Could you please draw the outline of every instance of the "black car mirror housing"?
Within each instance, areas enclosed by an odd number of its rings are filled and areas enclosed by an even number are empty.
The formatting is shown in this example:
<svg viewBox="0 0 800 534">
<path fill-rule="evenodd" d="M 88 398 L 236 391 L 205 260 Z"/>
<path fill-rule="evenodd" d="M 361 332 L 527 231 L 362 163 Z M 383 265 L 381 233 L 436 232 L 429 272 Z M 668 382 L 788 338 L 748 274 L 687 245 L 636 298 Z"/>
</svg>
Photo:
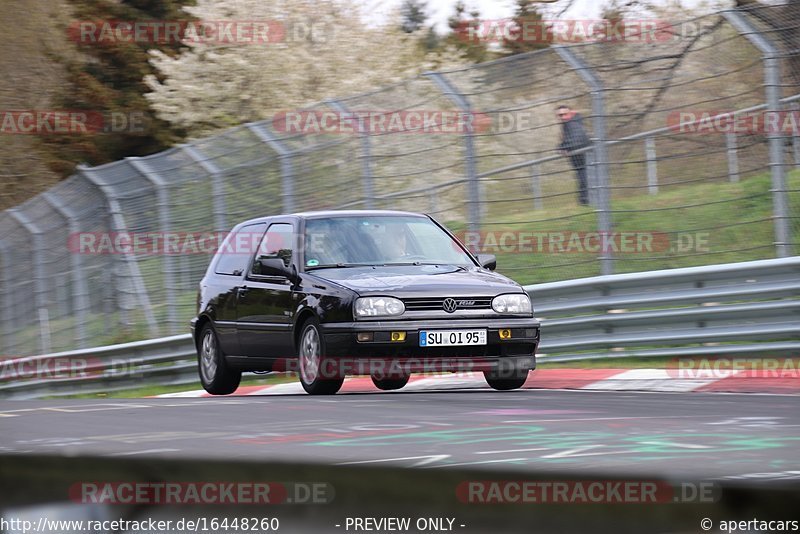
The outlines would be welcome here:
<svg viewBox="0 0 800 534">
<path fill-rule="evenodd" d="M 259 258 L 256 263 L 257 263 L 260 272 L 254 273 L 266 276 L 278 276 L 285 277 L 295 284 L 298 280 L 298 277 L 296 269 L 294 265 L 286 266 L 283 259 L 279 258 Z"/>
<path fill-rule="evenodd" d="M 478 254 L 477 259 L 481 267 L 487 269 L 491 271 L 495 271 L 497 267 L 497 260 L 495 255 L 489 254 Z"/>
</svg>

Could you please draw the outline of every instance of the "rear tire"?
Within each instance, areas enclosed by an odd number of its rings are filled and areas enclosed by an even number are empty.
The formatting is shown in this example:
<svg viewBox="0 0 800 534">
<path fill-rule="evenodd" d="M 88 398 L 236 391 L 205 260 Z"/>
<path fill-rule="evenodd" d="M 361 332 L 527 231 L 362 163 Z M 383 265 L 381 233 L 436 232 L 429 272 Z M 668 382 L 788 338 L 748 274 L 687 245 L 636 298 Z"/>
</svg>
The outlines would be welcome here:
<svg viewBox="0 0 800 534">
<path fill-rule="evenodd" d="M 211 324 L 209 322 L 202 328 L 197 348 L 198 358 L 198 367 L 201 384 L 206 391 L 214 395 L 229 395 L 238 389 L 241 379 L 241 372 L 230 368 L 219 345 L 217 336 Z"/>
<path fill-rule="evenodd" d="M 519 389 L 524 386 L 529 374 L 529 370 L 517 370 L 515 371 L 506 371 L 502 373 L 498 373 L 495 371 L 485 371 L 484 376 L 486 381 L 491 388 L 500 391 L 507 391 Z"/>
<path fill-rule="evenodd" d="M 320 324 L 316 318 L 311 318 L 303 325 L 297 349 L 300 380 L 304 390 L 311 395 L 335 395 L 341 388 L 344 381 L 344 376 L 324 377 L 326 372 L 330 373 L 332 366 L 326 364 L 330 361 L 326 356 L 324 338 L 321 333 Z"/>
<path fill-rule="evenodd" d="M 372 375 L 371 378 L 375 386 L 379 389 L 385 391 L 399 390 L 406 386 L 410 378 L 409 374 L 398 377 L 387 377 Z"/>
</svg>

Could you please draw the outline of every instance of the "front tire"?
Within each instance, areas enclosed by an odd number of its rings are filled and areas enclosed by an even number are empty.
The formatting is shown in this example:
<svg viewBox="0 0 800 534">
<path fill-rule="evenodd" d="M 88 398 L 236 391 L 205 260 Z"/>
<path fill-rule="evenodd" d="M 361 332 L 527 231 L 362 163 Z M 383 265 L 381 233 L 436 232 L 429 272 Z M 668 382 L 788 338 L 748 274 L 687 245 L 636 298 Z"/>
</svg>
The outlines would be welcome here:
<svg viewBox="0 0 800 534">
<path fill-rule="evenodd" d="M 325 355 L 325 346 L 319 322 L 313 317 L 304 324 L 299 340 L 298 349 L 298 360 L 301 385 L 306 392 L 312 395 L 335 395 L 341 388 L 344 381 L 344 376 L 325 377 L 325 373 L 331 371 L 331 366 L 327 365 L 328 360 Z"/>
<path fill-rule="evenodd" d="M 524 386 L 529 374 L 529 370 L 515 370 L 515 371 L 499 373 L 495 371 L 485 371 L 484 376 L 486 381 L 491 388 L 500 391 L 507 391 L 519 389 Z"/>
<path fill-rule="evenodd" d="M 388 377 L 372 375 L 371 378 L 375 386 L 379 389 L 385 391 L 399 390 L 406 386 L 410 378 L 410 375 L 404 375 L 397 377 Z"/>
<path fill-rule="evenodd" d="M 241 371 L 237 371 L 230 368 L 219 345 L 218 339 L 212 326 L 208 322 L 201 331 L 200 340 L 197 348 L 198 356 L 198 367 L 201 384 L 206 391 L 214 395 L 227 395 L 236 391 L 241 381 Z"/>
</svg>

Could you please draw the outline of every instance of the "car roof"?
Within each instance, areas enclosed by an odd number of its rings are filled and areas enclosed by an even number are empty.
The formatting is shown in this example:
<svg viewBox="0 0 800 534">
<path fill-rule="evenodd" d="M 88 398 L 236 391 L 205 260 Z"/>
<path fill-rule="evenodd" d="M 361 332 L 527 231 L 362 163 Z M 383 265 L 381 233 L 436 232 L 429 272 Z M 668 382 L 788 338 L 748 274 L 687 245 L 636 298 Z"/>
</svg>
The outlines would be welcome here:
<svg viewBox="0 0 800 534">
<path fill-rule="evenodd" d="M 289 214 L 267 216 L 253 219 L 242 222 L 238 226 L 243 226 L 261 222 L 265 222 L 273 219 L 280 218 L 292 217 L 304 219 L 311 219 L 340 217 L 379 216 L 408 216 L 426 218 L 424 214 L 412 212 L 385 210 L 325 210 L 323 211 L 317 211 L 301 212 Z"/>
</svg>

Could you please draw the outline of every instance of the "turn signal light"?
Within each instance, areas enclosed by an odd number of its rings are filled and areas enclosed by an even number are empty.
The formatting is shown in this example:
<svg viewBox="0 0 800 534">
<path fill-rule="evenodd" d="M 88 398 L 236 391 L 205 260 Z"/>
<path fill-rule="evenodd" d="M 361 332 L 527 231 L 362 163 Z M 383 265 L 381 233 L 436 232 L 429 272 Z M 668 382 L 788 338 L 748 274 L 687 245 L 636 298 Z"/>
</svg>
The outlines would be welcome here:
<svg viewBox="0 0 800 534">
<path fill-rule="evenodd" d="M 360 342 L 372 342 L 373 340 L 373 333 L 358 333 L 357 336 L 357 340 Z"/>
<path fill-rule="evenodd" d="M 406 339 L 406 332 L 392 332 L 391 335 L 391 341 L 394 342 L 404 342 Z"/>
<path fill-rule="evenodd" d="M 512 338 L 512 331 L 509 329 L 503 329 L 499 331 L 499 335 L 501 340 L 508 340 Z"/>
</svg>

